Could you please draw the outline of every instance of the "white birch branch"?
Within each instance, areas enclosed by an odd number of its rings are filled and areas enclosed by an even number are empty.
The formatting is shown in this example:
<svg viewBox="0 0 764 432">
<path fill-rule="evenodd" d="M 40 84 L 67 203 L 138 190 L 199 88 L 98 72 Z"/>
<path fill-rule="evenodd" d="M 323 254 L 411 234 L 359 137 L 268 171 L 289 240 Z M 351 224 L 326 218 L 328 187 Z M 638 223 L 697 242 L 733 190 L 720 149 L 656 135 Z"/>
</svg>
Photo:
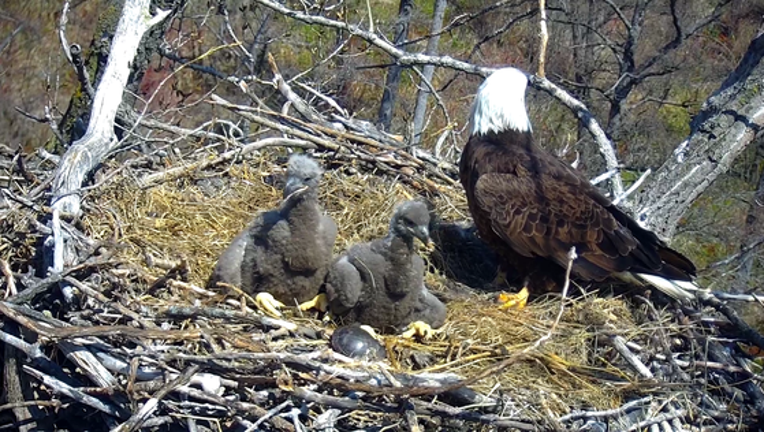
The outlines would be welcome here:
<svg viewBox="0 0 764 432">
<path fill-rule="evenodd" d="M 156 15 L 152 17 L 149 10 L 150 0 L 126 0 L 112 43 L 108 62 L 94 97 L 88 127 L 84 136 L 73 144 L 63 156 L 55 174 L 52 189 L 53 226 L 54 230 L 53 237 L 46 239 L 46 244 L 52 244 L 52 271 L 60 273 L 67 263 L 67 258 L 73 255 L 73 248 L 66 240 L 60 230 L 55 229 L 62 213 L 78 217 L 81 211 L 81 199 L 79 191 L 85 178 L 119 143 L 114 133 L 114 122 L 130 72 L 130 65 L 134 58 L 143 35 L 154 25 L 160 22 L 171 12 L 158 10 Z M 74 299 L 73 289 L 63 283 L 61 289 L 66 301 L 70 304 Z"/>
<path fill-rule="evenodd" d="M 150 0 L 126 0 L 112 43 L 108 62 L 97 89 L 93 102 L 89 124 L 85 135 L 71 146 L 63 157 L 56 173 L 53 185 L 53 196 L 52 207 L 66 214 L 80 215 L 80 197 L 77 192 L 88 173 L 100 163 L 104 157 L 119 144 L 113 131 L 115 119 L 130 72 L 130 65 L 135 56 L 142 37 L 150 28 L 164 19 L 171 12 L 158 10 L 157 14 L 152 17 L 149 11 Z"/>
</svg>

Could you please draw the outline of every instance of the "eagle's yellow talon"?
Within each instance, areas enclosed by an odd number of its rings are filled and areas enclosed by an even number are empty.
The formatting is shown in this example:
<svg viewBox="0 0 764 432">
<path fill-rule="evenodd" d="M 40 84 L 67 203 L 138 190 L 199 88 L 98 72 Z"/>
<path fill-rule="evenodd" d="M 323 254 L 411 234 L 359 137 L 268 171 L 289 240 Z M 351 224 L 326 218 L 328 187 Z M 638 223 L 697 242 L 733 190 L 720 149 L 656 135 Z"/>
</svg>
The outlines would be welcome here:
<svg viewBox="0 0 764 432">
<path fill-rule="evenodd" d="M 435 332 L 430 325 L 422 321 L 416 321 L 409 324 L 406 329 L 401 335 L 402 339 L 403 338 L 409 339 L 415 336 L 425 339 L 429 339 Z"/>
<path fill-rule="evenodd" d="M 282 313 L 278 310 L 286 305 L 277 300 L 269 293 L 265 292 L 260 292 L 255 297 L 255 301 L 256 305 L 259 309 L 265 313 L 274 317 L 281 317 Z"/>
<path fill-rule="evenodd" d="M 515 294 L 500 293 L 498 300 L 503 304 L 498 308 L 501 310 L 506 310 L 511 308 L 522 309 L 526 306 L 529 295 L 527 287 L 523 287 L 522 290 Z"/>
<path fill-rule="evenodd" d="M 310 309 L 315 309 L 321 312 L 325 312 L 328 310 L 329 302 L 327 297 L 325 293 L 320 293 L 310 300 L 300 304 L 299 309 L 303 311 L 306 311 Z"/>
</svg>

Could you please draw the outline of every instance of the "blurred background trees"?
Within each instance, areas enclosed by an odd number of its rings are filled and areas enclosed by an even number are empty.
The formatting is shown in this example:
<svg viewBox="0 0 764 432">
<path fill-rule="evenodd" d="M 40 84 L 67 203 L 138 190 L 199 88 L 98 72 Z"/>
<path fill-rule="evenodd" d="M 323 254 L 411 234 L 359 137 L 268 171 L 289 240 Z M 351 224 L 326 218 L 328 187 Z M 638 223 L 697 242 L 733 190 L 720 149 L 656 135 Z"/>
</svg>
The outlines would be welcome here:
<svg viewBox="0 0 764 432">
<path fill-rule="evenodd" d="M 230 113 L 202 102 L 213 92 L 239 104 L 284 106 L 283 96 L 272 86 L 267 54 L 274 56 L 285 79 L 312 105 L 328 113 L 340 107 L 355 118 L 369 121 L 410 144 L 434 151 L 436 155 L 455 162 L 465 138 L 471 98 L 483 78 L 443 67 L 403 67 L 365 40 L 344 30 L 296 21 L 253 0 L 207 1 L 187 2 L 165 32 L 151 33 L 156 43 L 129 83 L 131 107 L 145 116 L 192 130 L 215 119 L 216 132 L 227 133 L 219 126 L 227 119 L 248 133 L 257 133 Z M 736 66 L 761 28 L 764 0 L 585 0 L 581 1 L 546 1 L 550 38 L 546 63 L 547 77 L 586 104 L 614 142 L 626 185 L 663 163 L 689 134 L 691 122 L 703 103 Z M 489 2 L 466 0 L 331 0 L 285 3 L 289 8 L 369 29 L 409 53 L 437 53 L 484 66 L 512 65 L 533 72 L 538 59 L 538 0 Z M 31 0 L 1 3 L 0 10 L 0 144 L 28 152 L 55 142 L 50 126 L 27 119 L 16 108 L 41 118 L 47 108 L 65 138 L 72 137 L 82 114 L 83 91 L 72 68 L 63 55 L 58 35 L 63 3 Z M 717 179 L 694 204 L 678 225 L 673 243 L 692 257 L 716 290 L 761 288 L 764 279 L 761 246 L 764 197 L 764 143 L 758 135 L 727 173 Z M 528 102 L 537 140 L 593 177 L 604 172 L 603 162 L 589 135 L 568 109 L 542 92 L 529 91 Z M 69 42 L 82 44 L 93 77 L 97 77 L 99 50 L 104 48 L 122 5 L 120 1 L 84 0 L 71 2 L 65 34 Z M 242 81 L 255 98 L 242 95 Z M 198 145 L 192 139 L 177 145 Z"/>
</svg>

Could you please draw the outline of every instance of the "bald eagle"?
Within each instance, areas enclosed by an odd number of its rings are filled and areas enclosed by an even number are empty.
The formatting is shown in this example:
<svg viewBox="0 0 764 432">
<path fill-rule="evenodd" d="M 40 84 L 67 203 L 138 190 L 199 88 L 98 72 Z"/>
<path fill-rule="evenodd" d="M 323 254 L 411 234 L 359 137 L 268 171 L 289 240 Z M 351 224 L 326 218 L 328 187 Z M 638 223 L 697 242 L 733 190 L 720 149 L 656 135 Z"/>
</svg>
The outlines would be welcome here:
<svg viewBox="0 0 764 432">
<path fill-rule="evenodd" d="M 652 232 L 643 228 L 601 193 L 580 173 L 534 143 L 531 126 L 525 105 L 525 95 L 528 79 L 524 73 L 514 68 L 503 68 L 492 73 L 479 88 L 472 110 L 469 139 L 462 153 L 460 163 L 460 180 L 466 192 L 469 208 L 481 237 L 510 265 L 520 273 L 526 287 L 538 293 L 561 287 L 570 248 L 575 247 L 578 256 L 573 263 L 572 274 L 579 279 L 587 281 L 601 281 L 613 276 L 630 281 L 640 280 L 650 284 L 674 298 L 685 301 L 693 298 L 695 267 L 688 258 L 671 249 Z"/>
</svg>

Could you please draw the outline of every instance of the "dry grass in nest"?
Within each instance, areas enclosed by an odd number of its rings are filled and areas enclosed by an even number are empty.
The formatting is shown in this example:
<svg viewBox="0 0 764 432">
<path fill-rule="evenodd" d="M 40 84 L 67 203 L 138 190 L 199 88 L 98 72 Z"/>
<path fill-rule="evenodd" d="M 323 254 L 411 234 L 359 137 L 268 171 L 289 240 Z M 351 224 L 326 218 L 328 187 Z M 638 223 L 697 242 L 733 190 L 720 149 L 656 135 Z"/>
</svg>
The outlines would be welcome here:
<svg viewBox="0 0 764 432">
<path fill-rule="evenodd" d="M 516 363 L 505 371 L 481 382 L 476 388 L 484 392 L 499 390 L 523 396 L 517 398 L 527 402 L 529 398 L 550 398 L 544 404 L 556 402 L 559 412 L 566 412 L 573 406 L 616 407 L 620 401 L 620 396 L 606 387 L 601 386 L 595 376 L 599 371 L 620 376 L 618 369 L 602 370 L 591 366 L 593 354 L 592 349 L 593 328 L 589 320 L 589 313 L 580 313 L 596 308 L 599 314 L 610 315 L 608 323 L 631 323 L 631 316 L 623 301 L 616 299 L 595 299 L 568 299 L 565 313 L 552 338 L 533 356 L 534 361 Z M 434 345 L 444 351 L 442 362 L 428 369 L 432 371 L 450 371 L 469 378 L 495 362 L 531 346 L 543 335 L 550 331 L 560 306 L 560 296 L 551 296 L 532 302 L 524 310 L 499 310 L 497 304 L 484 296 L 449 303 L 448 319 L 443 331 L 448 337 Z"/>
<path fill-rule="evenodd" d="M 6 214 L 0 227 L 0 258 L 10 263 L 24 263 L 28 264 L 34 261 L 33 259 L 36 254 L 36 248 L 42 235 L 38 233 L 35 226 L 34 219 L 37 216 L 32 212 L 26 209 L 13 211 Z M 29 268 L 14 268 L 13 270 L 22 273 L 26 273 Z"/>
<path fill-rule="evenodd" d="M 144 268 L 146 253 L 161 259 L 186 259 L 191 271 L 189 282 L 203 287 L 219 254 L 257 213 L 276 206 L 282 195 L 272 179 L 283 174 L 284 167 L 263 159 L 230 167 L 224 180 L 211 187 L 209 179 L 198 180 L 187 179 L 143 189 L 133 181 L 125 180 L 100 191 L 84 221 L 92 236 L 107 241 L 116 238 L 118 260 Z M 621 375 L 620 370 L 593 359 L 592 343 L 596 329 L 608 325 L 625 332 L 634 326 L 631 314 L 622 300 L 591 297 L 567 301 L 566 311 L 552 338 L 528 361 L 519 362 L 501 373 L 479 382 L 476 389 L 486 393 L 499 391 L 511 394 L 528 415 L 539 414 L 534 410 L 542 406 L 554 413 L 568 413 L 572 407 L 610 408 L 620 405 L 620 395 L 597 380 L 597 374 L 604 371 L 612 375 Z M 414 369 L 408 358 L 412 350 L 430 355 L 429 372 L 453 372 L 468 378 L 519 350 L 525 349 L 550 330 L 560 305 L 558 295 L 535 301 L 522 310 L 499 311 L 492 294 L 476 293 L 467 298 L 450 302 L 447 323 L 432 341 L 416 342 L 387 337 L 392 366 L 400 370 Z M 339 227 L 336 253 L 352 244 L 385 235 L 394 206 L 416 193 L 399 182 L 368 174 L 331 170 L 325 174 L 320 199 Z M 443 220 L 464 220 L 466 202 L 460 190 L 453 189 L 432 201 Z M 144 296 L 139 300 L 148 306 L 194 303 L 188 294 L 179 293 L 169 302 Z M 326 341 L 308 342 L 298 338 L 287 338 L 267 345 L 272 350 L 286 350 L 299 344 L 320 345 Z M 435 291 L 446 291 L 446 280 L 441 274 L 431 273 L 426 279 Z M 318 328 L 325 327 L 317 319 L 292 317 L 302 325 Z M 158 277 L 163 271 L 145 269 Z M 242 335 L 242 339 L 252 340 L 252 335 Z M 243 348 L 247 343 L 236 344 Z"/>
</svg>

